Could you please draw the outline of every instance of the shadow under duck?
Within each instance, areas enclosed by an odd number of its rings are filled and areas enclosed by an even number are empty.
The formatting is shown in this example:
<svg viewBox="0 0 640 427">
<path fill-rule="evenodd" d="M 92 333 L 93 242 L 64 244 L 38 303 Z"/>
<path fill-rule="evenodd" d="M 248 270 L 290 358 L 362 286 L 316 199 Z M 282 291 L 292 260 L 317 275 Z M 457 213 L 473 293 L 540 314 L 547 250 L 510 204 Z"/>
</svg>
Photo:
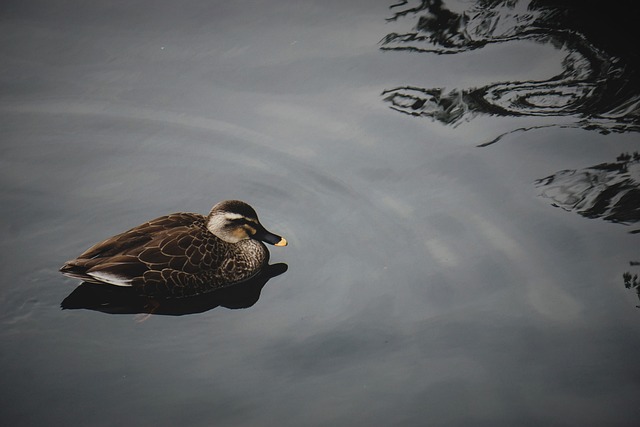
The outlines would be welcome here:
<svg viewBox="0 0 640 427">
<path fill-rule="evenodd" d="M 83 282 L 72 291 L 61 303 L 61 309 L 68 310 L 85 309 L 110 314 L 132 314 L 141 315 L 146 314 L 178 316 L 202 313 L 220 307 L 231 309 L 243 309 L 251 307 L 259 300 L 263 288 L 270 279 L 286 272 L 288 268 L 287 264 L 281 263 L 267 265 L 256 275 L 247 280 L 232 286 L 227 286 L 205 294 L 181 298 L 159 298 L 151 296 L 137 295 L 133 289 L 127 287 L 113 286 Z M 145 316 L 140 316 L 143 321 Z"/>
<path fill-rule="evenodd" d="M 91 283 L 117 286 L 130 288 L 140 295 L 175 298 L 197 295 L 246 281 L 259 273 L 268 263 L 269 253 L 263 242 L 279 246 L 287 246 L 287 240 L 268 231 L 261 225 L 254 209 L 243 201 L 229 200 L 215 204 L 207 217 L 194 213 L 176 213 L 160 217 L 140 225 L 97 244 L 87 250 L 78 257 L 65 263 L 59 270 L 65 275 Z"/>
</svg>

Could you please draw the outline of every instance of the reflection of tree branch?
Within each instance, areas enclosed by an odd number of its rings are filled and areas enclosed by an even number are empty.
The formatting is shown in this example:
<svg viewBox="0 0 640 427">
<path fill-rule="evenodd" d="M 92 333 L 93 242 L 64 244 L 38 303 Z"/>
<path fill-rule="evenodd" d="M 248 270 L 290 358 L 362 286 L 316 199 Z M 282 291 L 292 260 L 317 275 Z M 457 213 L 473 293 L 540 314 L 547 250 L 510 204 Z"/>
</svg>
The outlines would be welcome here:
<svg viewBox="0 0 640 427">
<path fill-rule="evenodd" d="M 402 6 L 408 3 L 408 0 L 400 0 L 399 2 L 388 7 L 391 9 Z"/>
<path fill-rule="evenodd" d="M 559 76 L 545 81 L 530 81 L 502 83 L 464 90 L 454 89 L 446 93 L 440 88 L 422 88 L 414 86 L 403 86 L 383 91 L 384 100 L 390 103 L 392 108 L 410 115 L 430 117 L 445 124 L 454 125 L 463 120 L 469 120 L 477 114 L 484 114 L 500 116 L 583 116 L 590 119 L 597 117 L 589 115 L 589 109 L 594 102 L 593 97 L 597 87 L 587 82 L 575 82 L 571 83 Z M 598 117 L 601 122 L 597 125 L 608 132 L 617 130 L 612 123 L 627 129 L 624 122 L 616 121 L 614 117 Z M 579 127 L 591 126 L 591 121 L 580 123 Z"/>
<path fill-rule="evenodd" d="M 471 100 L 465 100 L 461 98 L 466 94 L 459 92 L 454 92 L 444 93 L 443 89 L 439 88 L 427 89 L 409 86 L 406 86 L 383 91 L 382 94 L 387 96 L 383 99 L 391 103 L 390 108 L 408 115 L 430 117 L 441 122 L 448 124 L 456 124 L 461 121 L 464 117 L 469 115 L 469 106 L 467 105 Z"/>
<path fill-rule="evenodd" d="M 390 18 L 387 18 L 387 21 L 396 21 L 400 17 L 405 16 L 411 13 L 416 13 L 420 11 L 424 10 L 428 8 L 432 0 L 422 0 L 419 6 L 418 6 L 397 12 Z M 400 2 L 390 6 L 390 9 L 406 5 L 409 2 L 406 0 L 400 0 Z M 441 4 L 441 0 L 434 1 Z"/>
<path fill-rule="evenodd" d="M 630 272 L 626 272 L 624 273 L 623 274 L 623 278 L 625 283 L 625 287 L 628 289 L 635 288 L 639 295 L 640 295 L 640 281 L 638 277 L 638 274 L 633 274 L 633 276 Z"/>
<path fill-rule="evenodd" d="M 479 114 L 506 116 L 574 116 L 577 120 L 571 124 L 535 126 L 513 130 L 517 132 L 552 126 L 581 128 L 602 133 L 640 131 L 640 90 L 634 69 L 625 67 L 622 62 L 596 47 L 581 33 L 570 26 L 562 28 L 572 22 L 569 18 L 560 20 L 562 26 L 556 23 L 560 11 L 543 6 L 524 8 L 528 3 L 504 0 L 479 0 L 467 11 L 455 13 L 445 8 L 441 0 L 422 0 L 418 6 L 398 11 L 391 20 L 413 13 L 422 13 L 413 32 L 403 33 L 391 33 L 381 40 L 381 49 L 447 54 L 473 50 L 492 43 L 530 39 L 540 42 L 551 42 L 568 50 L 561 73 L 546 80 L 498 83 L 479 88 L 454 89 L 447 93 L 438 88 L 423 88 L 412 86 L 403 86 L 382 92 L 392 109 L 409 115 L 427 117 L 454 126 Z M 506 133 L 479 146 L 489 146 L 510 133 Z M 409 2 L 394 4 L 397 8 Z"/>
<path fill-rule="evenodd" d="M 531 130 L 535 130 L 544 128 L 557 127 L 564 128 L 573 127 L 569 125 L 549 124 L 551 125 L 543 125 L 527 127 L 518 128 L 508 132 L 506 132 L 491 140 L 487 142 L 477 145 L 477 147 L 486 147 L 493 144 L 499 142 L 503 138 L 512 134 L 522 132 L 526 132 Z"/>
<path fill-rule="evenodd" d="M 587 218 L 601 218 L 608 221 L 627 225 L 640 221 L 640 153 L 636 152 L 632 154 L 622 153 L 614 162 L 601 164 L 579 170 L 564 170 L 536 181 L 535 185 L 541 189 L 540 196 L 550 199 L 553 205 L 569 211 L 573 211 Z"/>
<path fill-rule="evenodd" d="M 419 41 L 431 43 L 434 47 L 430 48 L 405 47 L 399 46 L 381 48 L 387 50 L 404 50 L 427 51 L 441 54 L 461 52 L 479 48 L 489 43 L 501 42 L 518 39 L 547 37 L 549 33 L 533 25 L 542 13 L 535 11 L 517 12 L 513 13 L 509 12 L 514 6 L 515 2 L 487 1 L 479 1 L 470 9 L 459 14 L 444 7 L 442 0 L 423 0 L 419 6 L 403 10 L 394 14 L 388 21 L 394 21 L 403 16 L 425 11 L 418 19 L 414 33 L 416 37 L 408 38 L 396 34 L 385 37 L 381 43 L 385 44 L 398 41 L 402 43 Z M 425 36 L 416 36 L 420 33 Z"/>
<path fill-rule="evenodd" d="M 542 125 L 518 128 L 501 134 L 495 138 L 491 140 L 477 145 L 477 147 L 487 147 L 500 141 L 504 138 L 514 133 L 525 132 L 533 130 L 548 128 L 571 129 L 578 129 L 593 130 L 603 134 L 628 132 L 632 131 L 636 132 L 640 131 L 640 126 L 636 125 L 618 125 L 614 122 L 604 122 L 600 123 L 583 120 L 572 123 L 556 124 Z M 640 230 L 636 231 L 640 233 Z"/>
<path fill-rule="evenodd" d="M 575 212 L 586 218 L 600 218 L 607 221 L 627 225 L 640 222 L 640 153 L 621 153 L 614 162 L 600 164 L 579 170 L 567 170 L 561 171 L 542 179 L 536 180 L 535 185 L 541 189 L 540 196 L 550 199 L 552 206 L 559 207 L 567 211 Z M 628 271 L 622 274 L 626 289 L 634 289 L 640 299 L 640 282 L 638 274 L 633 274 Z M 630 261 L 631 266 L 639 266 L 640 262 Z M 630 232 L 636 235 L 640 230 L 637 229 Z"/>
<path fill-rule="evenodd" d="M 623 278 L 624 284 L 627 289 L 634 289 L 639 299 L 640 299 L 640 279 L 638 274 L 633 274 L 628 271 L 623 274 Z M 640 265 L 640 262 L 631 261 L 629 265 L 634 266 Z M 636 307 L 640 308 L 640 305 L 636 306 Z"/>
</svg>

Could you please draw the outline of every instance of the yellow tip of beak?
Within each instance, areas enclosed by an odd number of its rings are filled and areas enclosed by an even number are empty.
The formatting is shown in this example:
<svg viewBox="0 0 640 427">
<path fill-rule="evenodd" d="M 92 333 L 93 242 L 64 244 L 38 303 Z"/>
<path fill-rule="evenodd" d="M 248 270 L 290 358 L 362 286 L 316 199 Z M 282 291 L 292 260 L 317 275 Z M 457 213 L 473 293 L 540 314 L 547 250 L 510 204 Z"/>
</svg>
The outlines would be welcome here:
<svg viewBox="0 0 640 427">
<path fill-rule="evenodd" d="M 285 238 L 281 238 L 281 240 L 279 242 L 275 243 L 275 246 L 281 246 L 279 247 L 287 246 L 288 243 L 286 239 Z"/>
</svg>

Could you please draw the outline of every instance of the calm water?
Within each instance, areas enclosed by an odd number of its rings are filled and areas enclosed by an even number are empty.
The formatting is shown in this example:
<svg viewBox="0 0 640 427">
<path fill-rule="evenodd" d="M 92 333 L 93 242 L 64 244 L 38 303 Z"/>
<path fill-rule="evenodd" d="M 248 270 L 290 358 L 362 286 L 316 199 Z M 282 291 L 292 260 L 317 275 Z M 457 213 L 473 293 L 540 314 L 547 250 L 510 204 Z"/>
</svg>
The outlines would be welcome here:
<svg viewBox="0 0 640 427">
<path fill-rule="evenodd" d="M 640 419 L 640 366 L 640 303 L 634 289 L 626 289 L 623 273 L 639 274 L 640 168 L 638 61 L 629 36 L 628 9 L 581 9 L 562 16 L 542 1 L 505 6 L 502 2 L 286 1 L 140 1 L 5 1 L 0 8 L 0 188 L 1 202 L 0 361 L 2 372 L 0 425 L 386 426 L 576 426 L 632 426 Z M 270 248 L 275 276 L 250 288 L 170 308 L 141 322 L 140 307 L 128 301 L 61 311 L 60 305 L 79 284 L 58 274 L 57 267 L 95 242 L 157 216 L 176 211 L 208 212 L 215 201 L 235 197 L 253 204 L 266 228 L 289 239 L 288 248 Z M 596 31 L 586 17 L 600 17 Z"/>
</svg>

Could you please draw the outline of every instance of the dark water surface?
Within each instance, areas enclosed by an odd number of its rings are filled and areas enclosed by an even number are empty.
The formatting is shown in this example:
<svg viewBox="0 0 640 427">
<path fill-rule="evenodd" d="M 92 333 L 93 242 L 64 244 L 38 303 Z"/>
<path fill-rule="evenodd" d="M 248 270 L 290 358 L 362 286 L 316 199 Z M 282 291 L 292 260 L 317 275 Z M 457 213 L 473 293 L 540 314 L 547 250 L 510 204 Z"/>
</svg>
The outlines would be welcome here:
<svg viewBox="0 0 640 427">
<path fill-rule="evenodd" d="M 1 198 L 0 365 L 2 369 L 0 425 L 378 426 L 576 426 L 633 426 L 640 420 L 640 312 L 632 275 L 639 273 L 640 167 L 638 60 L 628 36 L 629 12 L 622 5 L 599 11 L 591 1 L 574 10 L 554 9 L 554 2 L 324 1 L 138 1 L 5 1 L 0 8 L 0 192 Z M 289 239 L 287 248 L 270 248 L 274 274 L 249 288 L 203 298 L 190 306 L 170 305 L 145 318 L 139 301 L 86 303 L 76 281 L 60 276 L 58 267 L 97 241 L 158 216 L 175 211 L 207 212 L 215 202 L 231 197 L 254 205 L 265 227 Z"/>
</svg>

